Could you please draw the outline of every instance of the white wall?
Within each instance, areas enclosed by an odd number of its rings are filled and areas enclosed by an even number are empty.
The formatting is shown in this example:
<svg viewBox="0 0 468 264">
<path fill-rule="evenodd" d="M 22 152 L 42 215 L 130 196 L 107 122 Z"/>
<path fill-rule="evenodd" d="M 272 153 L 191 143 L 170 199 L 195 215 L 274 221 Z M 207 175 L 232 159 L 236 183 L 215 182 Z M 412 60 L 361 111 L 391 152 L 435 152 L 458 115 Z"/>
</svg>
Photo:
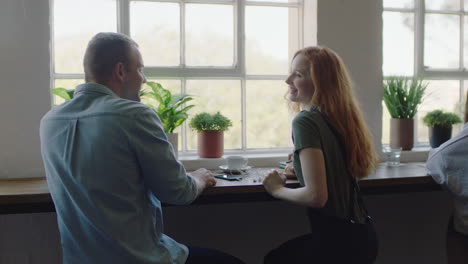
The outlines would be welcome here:
<svg viewBox="0 0 468 264">
<path fill-rule="evenodd" d="M 40 119 L 50 107 L 49 89 L 50 85 L 49 54 L 49 9 L 48 0 L 0 0 L 0 127 L 0 178 L 21 177 L 36 177 L 44 175 L 42 163 L 40 156 L 39 137 L 39 123 Z"/>
<path fill-rule="evenodd" d="M 382 0 L 354 0 L 350 1 L 342 0 L 318 0 L 318 34 L 317 38 L 319 45 L 328 46 L 337 52 L 342 58 L 349 70 L 356 86 L 357 96 L 364 114 L 366 120 L 374 136 L 374 144 L 380 152 L 382 129 L 382 109 L 381 104 L 383 93 L 381 88 L 382 80 Z"/>
</svg>

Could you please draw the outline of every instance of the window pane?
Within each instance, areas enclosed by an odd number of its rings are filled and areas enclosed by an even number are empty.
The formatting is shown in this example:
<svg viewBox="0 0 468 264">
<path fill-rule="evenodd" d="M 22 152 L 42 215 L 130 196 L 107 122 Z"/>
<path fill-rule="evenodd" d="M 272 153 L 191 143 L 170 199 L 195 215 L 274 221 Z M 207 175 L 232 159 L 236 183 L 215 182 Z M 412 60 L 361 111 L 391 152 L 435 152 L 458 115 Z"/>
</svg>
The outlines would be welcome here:
<svg viewBox="0 0 468 264">
<path fill-rule="evenodd" d="M 412 76 L 414 68 L 414 13 L 383 12 L 383 71 L 384 75 L 399 75 Z"/>
<path fill-rule="evenodd" d="M 186 4 L 186 64 L 193 66 L 234 66 L 234 29 L 233 6 L 229 5 L 188 4 Z"/>
<path fill-rule="evenodd" d="M 256 74 L 282 74 L 286 75 L 288 71 L 288 66 L 289 56 L 298 49 L 298 40 L 292 37 L 290 42 L 288 40 L 290 36 L 297 36 L 298 24 L 297 8 L 295 8 L 246 6 L 246 66 L 247 74 L 251 75 Z"/>
<path fill-rule="evenodd" d="M 426 9 L 431 10 L 459 10 L 460 8 L 460 0 L 425 0 L 425 5 Z"/>
<path fill-rule="evenodd" d="M 414 0 L 384 0 L 383 3 L 384 8 L 414 8 Z"/>
<path fill-rule="evenodd" d="M 233 124 L 224 134 L 224 149 L 241 149 L 241 88 L 240 81 L 236 80 L 189 80 L 187 83 L 187 93 L 195 96 L 193 103 L 196 106 L 191 110 L 190 119 L 197 113 L 204 112 L 214 113 L 219 112 L 231 120 Z M 197 133 L 189 128 L 187 132 L 187 142 L 189 150 L 197 150 Z"/>
<path fill-rule="evenodd" d="M 144 60 L 145 66 L 175 66 L 180 64 L 180 40 L 179 5 L 175 3 L 162 3 L 138 1 L 139 2 L 131 2 L 130 9 L 130 32 L 133 39 L 138 43 Z"/>
<path fill-rule="evenodd" d="M 428 128 L 422 121 L 423 117 L 429 112 L 434 110 L 439 109 L 456 113 L 460 113 L 459 93 L 460 89 L 460 83 L 457 79 L 456 81 L 450 80 L 430 80 L 432 81 L 427 81 L 429 84 L 426 90 L 423 103 L 420 106 L 418 112 L 418 125 L 417 134 L 419 142 L 428 142 Z"/>
<path fill-rule="evenodd" d="M 288 115 L 287 100 L 284 98 L 287 88 L 284 81 L 272 81 L 247 81 L 246 85 L 247 95 L 247 118 L 246 122 L 247 134 L 247 148 L 254 148 L 288 147 L 292 145 L 291 138 L 291 121 Z"/>
<path fill-rule="evenodd" d="M 455 15 L 427 14 L 425 22 L 425 43 L 424 58 L 425 66 L 432 68 L 459 68 L 459 48 L 460 29 L 459 16 Z"/>
<path fill-rule="evenodd" d="M 53 10 L 54 39 L 55 73 L 83 73 L 83 60 L 84 52 L 89 41 L 97 32 L 116 32 L 116 5 L 115 0 L 83 0 L 79 1 L 71 0 L 55 0 Z"/>
<path fill-rule="evenodd" d="M 64 88 L 68 90 L 75 89 L 76 87 L 77 86 L 84 83 L 84 79 L 56 79 L 55 81 L 54 88 Z M 62 98 L 58 96 L 51 94 L 52 95 L 52 99 L 53 105 L 58 105 L 62 104 L 65 100 Z"/>
</svg>

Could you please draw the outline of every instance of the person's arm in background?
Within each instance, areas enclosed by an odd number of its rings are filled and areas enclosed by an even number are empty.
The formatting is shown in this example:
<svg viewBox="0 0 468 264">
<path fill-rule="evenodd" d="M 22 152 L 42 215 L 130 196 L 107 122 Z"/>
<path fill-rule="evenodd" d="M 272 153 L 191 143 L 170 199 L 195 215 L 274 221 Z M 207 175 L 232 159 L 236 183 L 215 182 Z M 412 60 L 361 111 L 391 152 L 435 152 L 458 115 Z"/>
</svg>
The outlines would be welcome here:
<svg viewBox="0 0 468 264">
<path fill-rule="evenodd" d="M 160 201 L 169 204 L 187 204 L 192 202 L 196 197 L 202 193 L 205 188 L 213 186 L 216 182 L 210 171 L 204 169 L 200 169 L 191 173 L 191 175 L 187 174 L 185 168 L 176 158 L 173 150 L 163 130 L 159 117 L 150 108 L 146 108 L 135 117 L 134 125 L 130 131 L 129 140 L 132 148 L 136 154 L 137 162 L 140 166 L 144 181 L 147 186 Z"/>
<path fill-rule="evenodd" d="M 322 150 L 315 148 L 307 148 L 300 150 L 299 155 L 301 162 L 305 186 L 303 187 L 293 189 L 285 187 L 286 178 L 275 170 L 268 174 L 263 183 L 266 189 L 273 197 L 297 204 L 315 208 L 320 208 L 324 206 L 328 199 L 328 192 L 326 180 L 326 174 L 325 163 Z"/>
<path fill-rule="evenodd" d="M 430 151 L 426 165 L 427 173 L 432 176 L 434 180 L 459 198 L 468 199 L 468 147 L 468 135 L 463 136 L 458 136 L 446 142 L 438 148 Z"/>
<path fill-rule="evenodd" d="M 426 168 L 427 172 L 434 180 L 436 182 L 439 184 L 445 185 L 447 181 L 446 176 L 446 165 L 443 153 L 441 149 L 435 148 L 437 149 L 432 149 L 429 154 L 428 159 L 426 163 Z"/>
</svg>

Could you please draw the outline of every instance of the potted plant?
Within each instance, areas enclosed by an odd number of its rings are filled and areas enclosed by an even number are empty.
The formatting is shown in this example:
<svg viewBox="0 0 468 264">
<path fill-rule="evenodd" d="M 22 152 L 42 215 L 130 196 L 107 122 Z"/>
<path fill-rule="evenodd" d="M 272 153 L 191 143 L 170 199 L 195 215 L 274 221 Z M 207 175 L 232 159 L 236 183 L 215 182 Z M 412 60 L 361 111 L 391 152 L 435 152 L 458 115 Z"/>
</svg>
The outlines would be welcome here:
<svg viewBox="0 0 468 264">
<path fill-rule="evenodd" d="M 223 155 L 224 147 L 224 133 L 228 128 L 232 126 L 232 122 L 229 119 L 218 112 L 215 114 L 211 114 L 204 112 L 198 114 L 190 121 L 189 126 L 194 130 L 198 132 L 198 155 L 202 158 L 218 158 Z"/>
<path fill-rule="evenodd" d="M 74 94 L 74 89 L 67 89 L 60 87 L 59 87 L 51 90 L 52 94 L 54 94 L 62 98 L 66 101 L 70 100 L 73 98 Z"/>
<path fill-rule="evenodd" d="M 148 98 L 156 100 L 159 104 L 158 107 L 150 103 L 145 104 L 152 108 L 154 112 L 158 115 L 161 120 L 164 130 L 168 137 L 169 141 L 173 146 L 176 156 L 178 156 L 178 133 L 174 133 L 174 129 L 180 126 L 188 117 L 188 111 L 195 106 L 193 105 L 184 106 L 184 104 L 194 99 L 189 94 L 176 94 L 172 95 L 170 91 L 162 87 L 161 84 L 154 82 L 145 82 L 152 89 L 149 91 L 143 91 L 141 94 L 143 98 Z"/>
<path fill-rule="evenodd" d="M 428 113 L 424 116 L 423 121 L 429 128 L 429 138 L 430 144 L 432 148 L 436 148 L 451 138 L 452 130 L 452 125 L 463 122 L 460 117 L 453 113 L 443 111 L 438 109 Z"/>
<path fill-rule="evenodd" d="M 393 148 L 402 148 L 402 150 L 411 150 L 413 146 L 414 130 L 414 116 L 416 115 L 418 106 L 421 104 L 423 96 L 427 86 L 427 83 L 423 83 L 422 79 L 413 78 L 411 81 L 405 77 L 391 76 L 392 77 L 385 78 L 383 84 L 383 99 L 388 110 L 391 116 L 390 131 L 390 146 Z"/>
</svg>

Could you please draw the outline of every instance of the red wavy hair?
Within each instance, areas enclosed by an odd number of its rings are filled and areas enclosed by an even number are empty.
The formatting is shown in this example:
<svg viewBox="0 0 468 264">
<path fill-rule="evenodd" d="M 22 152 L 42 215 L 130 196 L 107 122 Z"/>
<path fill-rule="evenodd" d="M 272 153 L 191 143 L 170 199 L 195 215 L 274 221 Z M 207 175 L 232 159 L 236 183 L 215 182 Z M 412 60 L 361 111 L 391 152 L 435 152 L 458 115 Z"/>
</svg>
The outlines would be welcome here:
<svg viewBox="0 0 468 264">
<path fill-rule="evenodd" d="M 319 106 L 320 110 L 335 127 L 338 131 L 345 145 L 345 161 L 348 169 L 353 176 L 358 179 L 365 177 L 374 171 L 376 165 L 379 159 L 372 142 L 372 136 L 365 123 L 360 109 L 353 93 L 353 85 L 347 70 L 341 58 L 333 51 L 327 47 L 316 46 L 304 48 L 296 52 L 294 57 L 300 54 L 304 56 L 309 64 L 309 70 L 315 90 L 314 94 L 311 99 L 311 103 Z M 300 108 L 299 104 L 291 101 L 289 105 L 294 112 L 298 112 Z"/>
</svg>

